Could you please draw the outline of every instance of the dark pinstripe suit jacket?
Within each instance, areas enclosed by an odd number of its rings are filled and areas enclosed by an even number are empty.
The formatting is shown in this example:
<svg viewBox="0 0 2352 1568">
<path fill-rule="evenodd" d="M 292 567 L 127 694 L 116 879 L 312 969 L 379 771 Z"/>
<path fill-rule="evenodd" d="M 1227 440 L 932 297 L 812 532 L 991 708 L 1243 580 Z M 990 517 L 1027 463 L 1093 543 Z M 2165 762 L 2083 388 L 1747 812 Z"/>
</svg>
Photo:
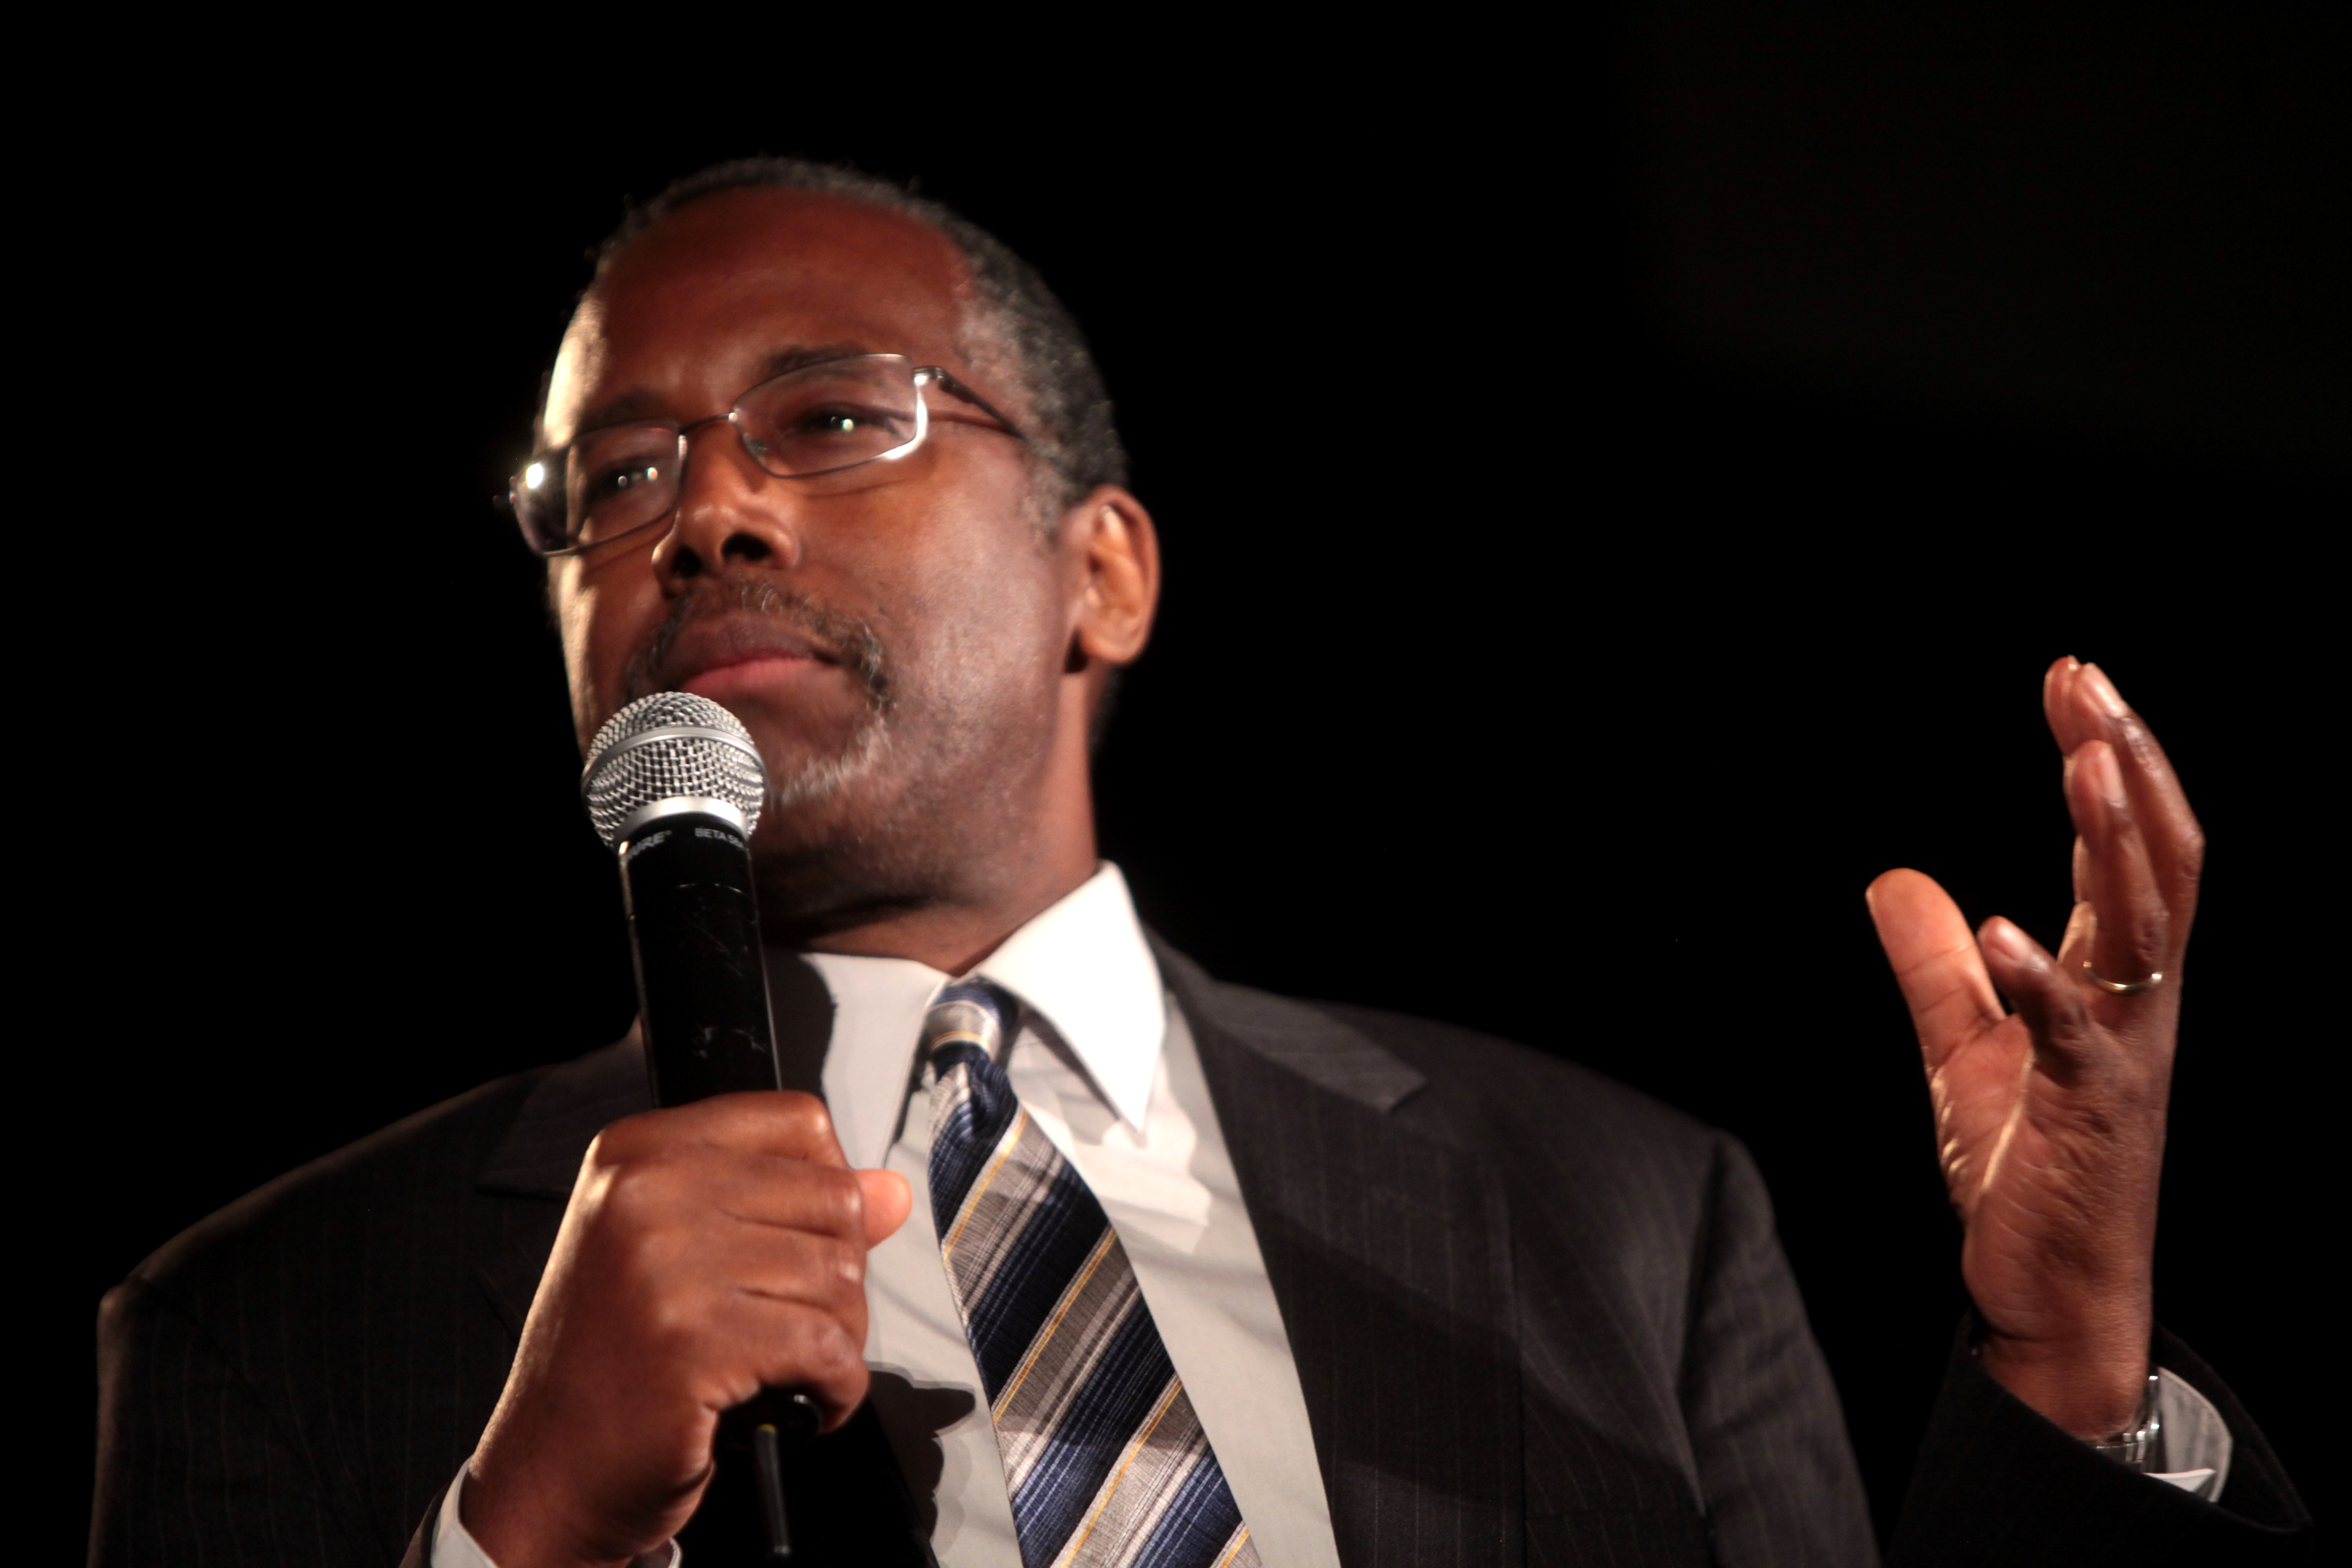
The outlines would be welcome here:
<svg viewBox="0 0 2352 1568">
<path fill-rule="evenodd" d="M 1342 1557 L 1349 1564 L 1859 1564 L 1876 1557 L 1834 1393 L 1774 1236 L 1761 1182 L 1736 1141 L 1569 1063 L 1455 1028 L 1365 1010 L 1302 1004 L 1218 983 L 1163 947 L 1161 966 L 1192 1027 L 1299 1369 Z M 473 1446 L 500 1390 L 580 1157 L 598 1128 L 648 1103 L 640 1055 L 626 1042 L 567 1065 L 489 1084 L 279 1180 L 176 1238 L 109 1296 L 101 1316 L 102 1430 L 91 1561 L 110 1564 L 395 1564 Z M 2159 1352 L 2220 1405 L 2237 1435 L 2227 1509 L 2123 1471 L 2042 1422 L 1957 1354 L 1891 1557 L 1901 1563 L 2283 1562 L 2300 1555 L 2308 1521 L 2262 1436 L 2195 1356 L 2168 1340 Z"/>
</svg>

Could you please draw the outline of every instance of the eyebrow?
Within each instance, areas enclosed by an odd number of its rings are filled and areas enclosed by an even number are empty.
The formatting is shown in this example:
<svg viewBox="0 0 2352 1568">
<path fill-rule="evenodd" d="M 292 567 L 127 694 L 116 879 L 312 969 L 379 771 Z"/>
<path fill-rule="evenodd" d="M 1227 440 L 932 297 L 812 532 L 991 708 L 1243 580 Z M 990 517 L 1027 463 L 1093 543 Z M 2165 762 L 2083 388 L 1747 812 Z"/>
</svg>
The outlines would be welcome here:
<svg viewBox="0 0 2352 1568">
<path fill-rule="evenodd" d="M 669 417 L 660 393 L 639 386 L 614 395 L 583 414 L 574 426 L 574 440 L 581 434 L 618 425 L 664 420 Z M 842 342 L 830 343 L 789 346 L 772 353 L 760 361 L 745 390 L 810 364 L 874 353 L 860 343 Z"/>
</svg>

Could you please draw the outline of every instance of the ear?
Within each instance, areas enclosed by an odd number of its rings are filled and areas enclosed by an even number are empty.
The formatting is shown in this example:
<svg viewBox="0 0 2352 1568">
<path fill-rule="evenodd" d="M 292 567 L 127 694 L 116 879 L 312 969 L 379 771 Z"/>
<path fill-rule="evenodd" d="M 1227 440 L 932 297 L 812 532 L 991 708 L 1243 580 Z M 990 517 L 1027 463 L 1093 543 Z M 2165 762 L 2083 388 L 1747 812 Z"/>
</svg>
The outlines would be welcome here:
<svg viewBox="0 0 2352 1568">
<path fill-rule="evenodd" d="M 1069 665 L 1075 670 L 1093 662 L 1123 666 L 1139 656 L 1148 640 L 1160 591 L 1160 563 L 1156 535 L 1149 512 L 1130 493 L 1117 486 L 1101 486 L 1063 515 L 1060 547 L 1076 577 Z"/>
</svg>

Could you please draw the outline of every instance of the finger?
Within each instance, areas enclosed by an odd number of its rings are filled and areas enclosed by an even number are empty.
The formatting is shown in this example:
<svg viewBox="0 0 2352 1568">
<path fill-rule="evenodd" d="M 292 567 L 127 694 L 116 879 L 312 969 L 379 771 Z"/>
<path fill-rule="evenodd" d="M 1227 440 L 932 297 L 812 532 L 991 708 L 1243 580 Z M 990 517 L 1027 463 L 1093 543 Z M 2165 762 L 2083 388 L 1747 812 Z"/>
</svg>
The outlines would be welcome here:
<svg viewBox="0 0 2352 1568">
<path fill-rule="evenodd" d="M 866 1309 L 864 1293 L 866 1251 L 861 1237 L 843 1237 L 814 1232 L 736 1226 L 711 1230 L 691 1237 L 674 1236 L 662 1239 L 675 1253 L 691 1249 L 691 1271 L 673 1270 L 659 1282 L 674 1302 L 719 1302 L 730 1294 L 745 1294 L 771 1300 L 815 1307 L 840 1316 L 862 1333 Z"/>
<path fill-rule="evenodd" d="M 860 1170 L 854 1173 L 862 1189 L 866 1246 L 872 1247 L 890 1237 L 906 1222 L 912 1209 L 911 1184 L 899 1173 L 884 1170 Z"/>
<path fill-rule="evenodd" d="M 724 1347 L 715 1353 L 730 1371 L 702 1395 L 707 1407 L 719 1411 L 751 1399 L 762 1387 L 800 1388 L 810 1391 L 825 1414 L 825 1430 L 836 1429 L 865 1398 L 870 1376 L 864 1357 L 865 1322 L 845 1322 L 840 1315 L 802 1303 L 738 1292 L 713 1313 L 712 1329 L 724 1336 Z"/>
<path fill-rule="evenodd" d="M 757 1091 L 720 1095 L 688 1105 L 640 1113 L 612 1124 L 599 1135 L 596 1147 L 617 1158 L 642 1157 L 677 1146 L 698 1146 L 764 1154 L 828 1165 L 845 1171 L 848 1167 L 824 1102 L 813 1095 L 793 1091 Z"/>
<path fill-rule="evenodd" d="M 1895 869 L 1882 874 L 1864 893 L 1880 940 L 1905 997 L 1930 1070 L 1937 1069 L 1956 1047 L 2005 1016 L 1975 942 L 1957 905 L 1933 879 L 1914 869 Z"/>
<path fill-rule="evenodd" d="M 2146 722 L 2125 703 L 2107 675 L 2095 664 L 2084 666 L 2070 685 L 2069 703 L 2087 739 L 2104 739 L 2116 748 L 2120 773 L 2147 845 L 2151 861 L 2168 897 L 2184 919 L 2192 909 L 2203 853 L 2203 836 L 2185 793 L 2164 752 Z"/>
<path fill-rule="evenodd" d="M 2094 1042 L 2091 1025 L 2084 1006 L 2091 992 L 2069 976 L 2058 961 L 2013 922 L 1997 916 L 1988 920 L 1978 933 L 1978 943 L 1993 981 L 2015 1005 L 2033 1044 L 2036 1059 L 2045 1073 L 2066 1084 L 2085 1063 Z"/>
<path fill-rule="evenodd" d="M 699 1220 L 724 1220 L 776 1230 L 804 1231 L 854 1240 L 863 1247 L 867 1226 L 865 1212 L 866 1185 L 855 1173 L 831 1165 L 740 1151 L 688 1149 L 643 1163 L 639 1181 L 660 1189 L 655 1201 L 690 1226 Z"/>
<path fill-rule="evenodd" d="M 2090 952 L 2089 943 L 2095 929 L 2096 918 L 2095 905 L 2086 898 L 2079 897 L 2073 908 L 2058 950 L 2059 954 L 2078 953 Z M 2087 879 L 2087 861 L 2078 855 L 2078 879 Z"/>
<path fill-rule="evenodd" d="M 862 1338 L 865 1323 L 866 1249 L 862 1237 L 841 1237 L 797 1230 L 761 1234 L 756 1246 L 742 1246 L 733 1258 L 723 1259 L 727 1277 L 736 1289 L 770 1299 L 821 1308 L 840 1317 Z"/>
<path fill-rule="evenodd" d="M 852 1238 L 869 1249 L 898 1231 L 912 1211 L 910 1184 L 898 1173 L 882 1170 L 842 1171 L 799 1162 L 779 1162 L 768 1156 L 736 1156 L 744 1163 L 740 1173 L 730 1173 L 725 1188 L 713 1186 L 703 1196 L 705 1202 L 719 1205 L 730 1217 L 767 1226 L 807 1230 Z M 778 1163 L 798 1166 L 795 1172 L 779 1173 Z"/>
<path fill-rule="evenodd" d="M 2172 951 L 2170 913 L 2158 889 L 2147 849 L 2112 747 L 2103 741 L 2092 741 L 2068 759 L 2065 794 L 2084 848 L 2081 892 L 2095 914 L 2087 939 L 2062 949 L 2062 963 L 2076 967 L 2087 958 L 2098 974 L 2114 981 L 2137 980 L 2168 968 Z"/>
<path fill-rule="evenodd" d="M 2103 732 L 2097 724 L 2086 721 L 2075 700 L 2074 688 L 2084 666 L 2071 655 L 2059 658 L 2045 672 L 2042 689 L 2042 699 L 2045 719 L 2063 756 Z"/>
</svg>

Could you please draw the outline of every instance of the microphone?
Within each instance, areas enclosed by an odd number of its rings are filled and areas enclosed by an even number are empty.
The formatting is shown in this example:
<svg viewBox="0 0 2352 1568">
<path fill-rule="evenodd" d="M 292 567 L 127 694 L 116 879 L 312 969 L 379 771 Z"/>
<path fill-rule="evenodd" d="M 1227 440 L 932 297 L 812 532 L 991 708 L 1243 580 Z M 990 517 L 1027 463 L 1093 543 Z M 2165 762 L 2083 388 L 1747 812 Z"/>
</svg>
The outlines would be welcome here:
<svg viewBox="0 0 2352 1568">
<path fill-rule="evenodd" d="M 642 699 L 614 714 L 593 740 L 583 775 L 583 795 L 593 826 L 619 860 L 653 1095 L 657 1107 L 681 1106 L 719 1093 L 780 1088 L 749 845 L 764 801 L 764 768 L 751 737 L 741 722 L 719 704 L 688 693 L 667 692 Z"/>
<path fill-rule="evenodd" d="M 646 697 L 622 709 L 598 731 L 590 747 L 581 789 L 593 826 L 619 863 L 654 1102 L 666 1109 L 723 1093 L 781 1088 L 749 846 L 765 795 L 764 767 L 749 731 L 722 706 L 693 694 L 671 692 Z M 789 1562 L 793 1554 L 783 1476 L 783 1450 L 815 1437 L 823 1415 L 806 1392 L 770 1388 L 721 1416 L 720 1447 L 735 1457 L 748 1450 L 768 1561 Z M 723 1461 L 706 1500 L 706 1508 L 742 1489 L 719 1484 L 730 1466 Z"/>
</svg>

